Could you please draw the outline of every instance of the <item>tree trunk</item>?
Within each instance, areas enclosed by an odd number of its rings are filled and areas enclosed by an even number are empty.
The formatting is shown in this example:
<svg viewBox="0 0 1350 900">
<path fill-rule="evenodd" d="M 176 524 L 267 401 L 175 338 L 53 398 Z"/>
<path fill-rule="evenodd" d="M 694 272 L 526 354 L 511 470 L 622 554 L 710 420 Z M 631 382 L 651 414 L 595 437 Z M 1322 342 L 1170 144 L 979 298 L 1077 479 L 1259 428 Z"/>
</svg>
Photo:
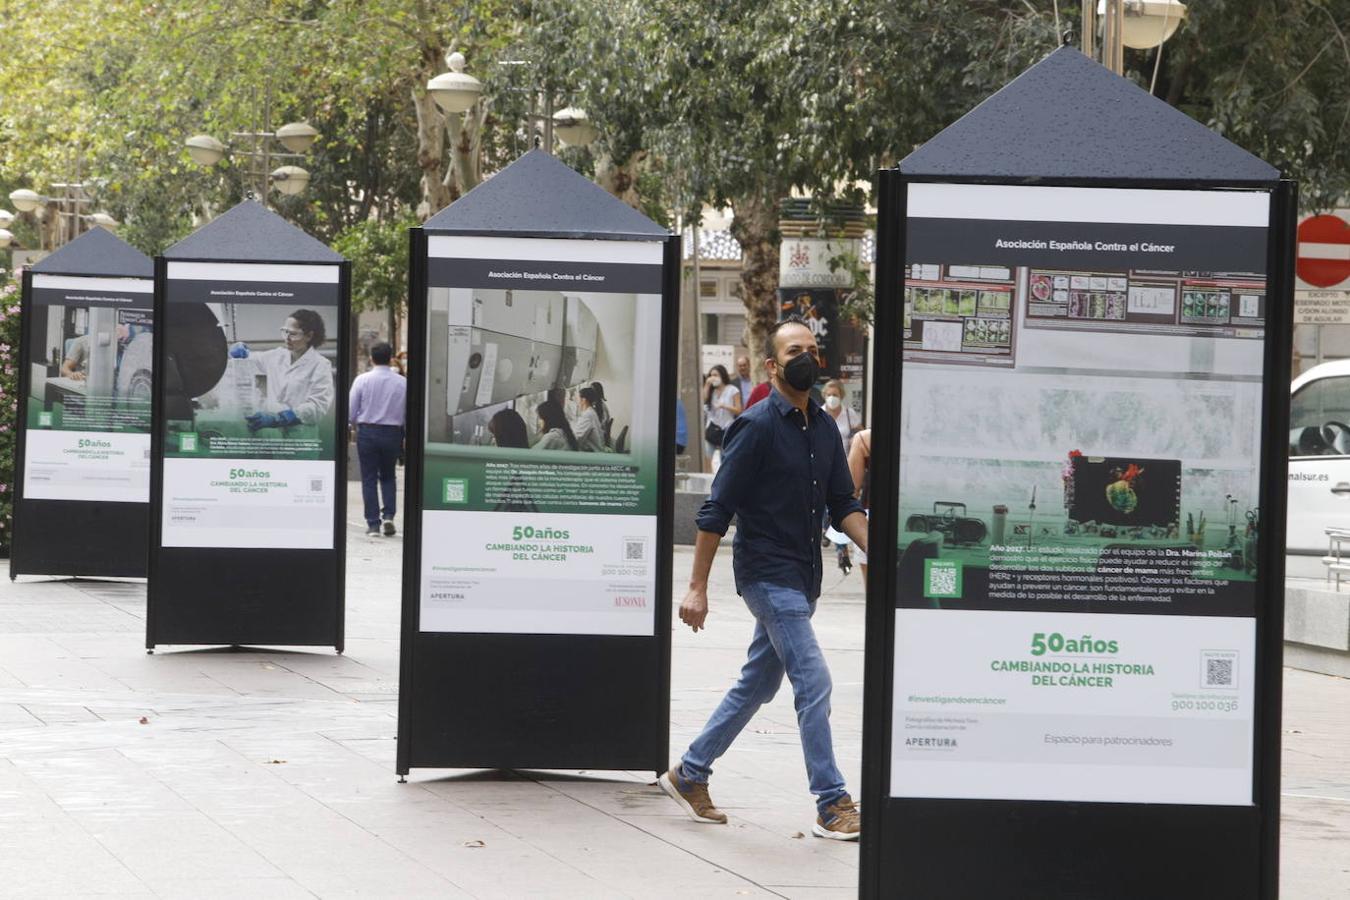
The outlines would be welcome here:
<svg viewBox="0 0 1350 900">
<path fill-rule="evenodd" d="M 451 203 L 481 183 L 481 140 L 488 107 L 487 101 L 480 99 L 464 116 L 454 115 L 446 117 L 451 153 L 450 164 L 443 180 Z"/>
<path fill-rule="evenodd" d="M 734 217 L 729 230 L 740 245 L 742 253 L 741 287 L 747 322 L 747 341 L 755 381 L 764 379 L 763 362 L 772 352 L 765 342 L 767 333 L 778 318 L 778 304 L 776 292 L 778 285 L 780 237 L 778 228 L 777 191 L 732 199 Z"/>
<path fill-rule="evenodd" d="M 647 156 L 647 151 L 639 150 L 630 155 L 623 163 L 617 165 L 609 154 L 604 154 L 596 161 L 596 183 L 616 197 L 636 209 L 640 209 L 641 201 L 637 187 L 641 167 Z"/>
<path fill-rule="evenodd" d="M 411 92 L 417 119 L 417 160 L 421 173 L 422 199 L 417 210 L 419 220 L 424 221 L 447 206 L 453 198 L 444 180 L 445 138 L 445 119 L 424 86 L 435 73 L 433 69 L 431 75 L 421 74 Z"/>
</svg>

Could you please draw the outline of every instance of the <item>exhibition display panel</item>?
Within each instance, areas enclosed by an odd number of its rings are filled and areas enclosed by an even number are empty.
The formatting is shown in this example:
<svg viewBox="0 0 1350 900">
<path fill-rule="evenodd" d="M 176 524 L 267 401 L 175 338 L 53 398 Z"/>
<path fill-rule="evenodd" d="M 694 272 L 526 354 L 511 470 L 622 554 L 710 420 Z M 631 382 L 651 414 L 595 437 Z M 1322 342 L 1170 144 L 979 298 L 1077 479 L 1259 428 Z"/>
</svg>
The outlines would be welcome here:
<svg viewBox="0 0 1350 900">
<path fill-rule="evenodd" d="M 153 530 L 147 648 L 166 643 L 342 645 L 347 374 L 348 272 L 343 258 L 253 201 L 246 201 L 167 251 L 156 265 L 156 303 L 162 325 L 153 456 Z"/>
<path fill-rule="evenodd" d="M 881 177 L 877 342 L 895 351 L 879 356 L 864 748 L 863 896 L 1154 897 L 1273 897 L 1277 880 L 1284 450 L 1290 324 L 1292 187 L 1266 166 L 1068 48 L 1058 51 Z M 1128 140 L 1106 125 L 1077 131 L 1062 160 L 1015 141 L 992 145 L 980 155 L 957 154 L 952 143 L 1040 107 L 1062 109 L 1085 92 L 1116 104 L 1135 130 Z M 1153 129 L 1193 130 L 1177 169 L 1140 170 L 1127 144 Z M 988 851 L 981 867 L 961 866 L 952 833 Z M 1096 178 L 1074 169 L 1080 155 L 1099 167 Z"/>
<path fill-rule="evenodd" d="M 143 577 L 146 573 L 154 325 L 152 261 L 101 227 L 95 227 L 24 272 L 21 298 L 22 340 L 18 349 L 20 377 L 11 578 L 21 574 Z"/>
<path fill-rule="evenodd" d="M 670 563 L 673 445 L 674 237 L 547 154 L 535 150 L 412 232 L 410 345 L 417 348 L 410 373 L 405 579 L 398 773 L 421 767 L 664 768 L 668 748 Z M 486 670 L 511 673 L 487 691 L 471 690 Z"/>
</svg>

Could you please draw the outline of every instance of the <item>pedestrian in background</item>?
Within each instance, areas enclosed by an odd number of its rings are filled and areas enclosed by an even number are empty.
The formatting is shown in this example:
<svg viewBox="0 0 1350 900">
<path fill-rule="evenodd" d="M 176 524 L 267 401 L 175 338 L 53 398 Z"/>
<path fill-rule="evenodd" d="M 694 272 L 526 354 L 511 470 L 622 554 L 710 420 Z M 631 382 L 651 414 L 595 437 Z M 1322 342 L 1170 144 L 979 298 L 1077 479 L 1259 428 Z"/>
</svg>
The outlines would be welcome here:
<svg viewBox="0 0 1350 900">
<path fill-rule="evenodd" d="M 836 424 L 845 448 L 849 447 L 851 438 L 862 426 L 861 418 L 857 412 L 845 403 L 845 394 L 843 384 L 835 378 L 825 382 L 822 391 L 824 408 Z"/>
<path fill-rule="evenodd" d="M 828 507 L 833 523 L 865 549 L 867 544 L 867 522 L 858 503 L 835 422 L 809 396 L 819 371 L 819 350 L 811 330 L 798 318 L 779 322 L 767 336 L 773 355 L 765 361 L 774 387 L 769 397 L 734 420 L 725 433 L 723 462 L 699 515 L 692 575 L 678 614 L 696 632 L 704 627 L 708 611 L 707 580 L 718 546 L 733 517 L 738 521 L 733 560 L 737 590 L 757 622 L 741 675 L 678 763 L 659 778 L 660 785 L 696 822 L 725 823 L 728 818 L 712 803 L 707 787 L 714 761 L 724 753 L 759 708 L 775 696 L 785 672 L 791 682 L 811 793 L 816 794 L 818 817 L 811 831 L 819 837 L 854 841 L 860 836 L 860 817 L 836 764 L 829 721 L 832 682 L 811 623 L 821 585 L 821 510 Z"/>
<path fill-rule="evenodd" d="M 736 385 L 741 395 L 742 410 L 749 406 L 750 394 L 755 386 L 752 377 L 750 362 L 748 356 L 742 355 L 736 358 L 737 377 L 731 382 Z"/>
<path fill-rule="evenodd" d="M 356 442 L 362 481 L 362 491 L 367 534 L 392 536 L 397 532 L 393 520 L 396 513 L 396 465 L 403 450 L 406 407 L 406 379 L 391 367 L 393 352 L 390 344 L 380 341 L 369 350 L 372 369 L 356 377 L 351 389 L 349 403 L 349 421 L 356 429 Z"/>
<path fill-rule="evenodd" d="M 732 422 L 742 411 L 741 395 L 739 390 L 732 382 L 725 367 L 719 364 L 712 367 L 706 376 L 703 391 L 703 398 L 705 413 L 705 425 L 704 434 L 707 453 L 705 461 L 706 471 L 715 473 L 720 463 L 722 446 L 726 431 Z"/>
</svg>

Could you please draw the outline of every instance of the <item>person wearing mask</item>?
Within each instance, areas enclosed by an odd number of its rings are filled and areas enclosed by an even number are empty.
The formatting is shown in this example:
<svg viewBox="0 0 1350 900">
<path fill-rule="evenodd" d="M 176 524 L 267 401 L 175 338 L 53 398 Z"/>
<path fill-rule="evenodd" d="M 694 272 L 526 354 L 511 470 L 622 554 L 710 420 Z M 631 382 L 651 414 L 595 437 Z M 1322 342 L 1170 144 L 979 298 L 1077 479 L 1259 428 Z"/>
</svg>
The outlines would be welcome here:
<svg viewBox="0 0 1350 900">
<path fill-rule="evenodd" d="M 356 428 L 356 442 L 362 482 L 362 492 L 367 534 L 378 535 L 382 530 L 387 537 L 396 534 L 394 519 L 396 512 L 396 463 L 403 449 L 407 381 L 392 368 L 392 346 L 381 341 L 370 348 L 371 368 L 354 379 L 349 398 L 349 423 Z M 383 507 L 379 502 L 382 495 Z"/>
<path fill-rule="evenodd" d="M 279 429 L 283 436 L 290 435 L 298 425 L 315 426 L 331 408 L 335 398 L 333 367 L 318 351 L 326 339 L 324 322 L 317 312 L 307 309 L 296 309 L 279 328 L 283 338 L 283 346 L 253 354 L 245 342 L 235 342 L 228 352 L 234 360 L 246 360 L 255 372 L 266 376 L 266 395 L 263 409 L 244 417 L 250 434 L 269 428 Z"/>
<path fill-rule="evenodd" d="M 849 446 L 852 437 L 861 427 L 862 423 L 859 414 L 844 403 L 844 386 L 837 380 L 832 379 L 824 385 L 822 391 L 824 408 L 836 424 L 845 448 Z"/>
<path fill-rule="evenodd" d="M 719 364 L 711 368 L 704 382 L 703 399 L 705 414 L 705 471 L 716 472 L 721 459 L 721 449 L 725 434 L 731 423 L 742 411 L 740 391 L 731 382 L 725 367 Z"/>
<path fill-rule="evenodd" d="M 505 448 L 528 449 L 529 445 L 527 429 L 524 421 L 520 414 L 511 409 L 503 409 L 494 414 L 488 424 L 488 429 L 493 439 L 495 446 Z"/>
<path fill-rule="evenodd" d="M 578 393 L 578 405 L 580 413 L 573 428 L 578 449 L 588 452 L 602 452 L 605 448 L 604 428 L 597 407 L 602 403 L 595 386 L 583 386 Z"/>
<path fill-rule="evenodd" d="M 562 406 L 553 400 L 546 400 L 537 406 L 539 440 L 533 447 L 537 450 L 578 450 L 578 442 L 567 419 Z"/>
<path fill-rule="evenodd" d="M 750 361 L 746 355 L 737 356 L 736 362 L 737 376 L 733 381 L 740 393 L 742 409 L 748 408 L 750 404 L 750 395 L 755 386 L 752 377 Z"/>
<path fill-rule="evenodd" d="M 725 437 L 723 462 L 697 520 L 698 530 L 688 591 L 679 607 L 679 618 L 696 632 L 705 627 L 709 612 L 708 577 L 719 544 L 733 518 L 738 522 L 733 553 L 736 588 L 757 623 L 741 675 L 679 762 L 659 778 L 660 786 L 697 822 L 725 823 L 728 819 L 712 802 L 707 789 L 713 766 L 757 711 L 776 694 L 785 673 L 792 686 L 811 793 L 816 795 L 818 816 L 811 832 L 821 838 L 858 840 L 861 820 L 836 764 L 829 721 L 831 678 L 811 623 L 822 583 L 820 510 L 828 507 L 832 522 L 865 549 L 867 541 L 866 519 L 855 496 L 835 422 L 809 396 L 818 373 L 819 349 L 810 328 L 795 316 L 776 324 L 767 336 L 771 355 L 765 362 L 774 387 L 770 397 L 732 422 Z"/>
</svg>

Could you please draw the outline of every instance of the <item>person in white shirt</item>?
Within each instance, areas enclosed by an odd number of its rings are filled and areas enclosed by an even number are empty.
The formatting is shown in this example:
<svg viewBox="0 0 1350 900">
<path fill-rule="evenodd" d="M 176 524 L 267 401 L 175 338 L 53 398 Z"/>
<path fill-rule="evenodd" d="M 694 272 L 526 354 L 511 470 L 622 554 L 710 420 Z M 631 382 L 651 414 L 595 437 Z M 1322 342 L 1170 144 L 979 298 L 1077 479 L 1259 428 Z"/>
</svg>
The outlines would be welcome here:
<svg viewBox="0 0 1350 900">
<path fill-rule="evenodd" d="M 557 401 L 550 399 L 538 405 L 536 412 L 538 418 L 537 425 L 537 433 L 541 436 L 532 449 L 539 450 L 578 450 L 578 443 L 562 407 Z"/>
<path fill-rule="evenodd" d="M 255 433 L 265 428 L 279 428 L 284 435 L 297 425 L 316 425 L 333 406 L 335 391 L 332 365 L 318 352 L 326 338 L 324 322 L 317 312 L 299 308 L 287 318 L 281 329 L 285 345 L 253 354 L 245 343 L 239 341 L 230 348 L 230 357 L 246 361 L 266 377 L 266 393 L 263 408 L 245 417 L 249 431 Z"/>
<path fill-rule="evenodd" d="M 601 401 L 594 386 L 583 386 L 578 393 L 578 403 L 580 414 L 574 424 L 573 428 L 578 450 L 590 452 L 603 452 L 605 448 L 604 429 L 597 407 Z"/>
<path fill-rule="evenodd" d="M 863 426 L 858 413 L 844 403 L 844 389 L 840 381 L 832 379 L 826 383 L 822 391 L 825 411 L 832 417 L 840 433 L 843 445 L 848 449 L 852 436 Z"/>
<path fill-rule="evenodd" d="M 705 380 L 703 395 L 706 422 L 704 432 L 706 449 L 705 466 L 707 471 L 715 473 L 720 465 L 721 455 L 721 442 L 726 430 L 743 409 L 740 390 L 732 382 L 725 367 L 719 364 L 711 368 Z"/>
</svg>

